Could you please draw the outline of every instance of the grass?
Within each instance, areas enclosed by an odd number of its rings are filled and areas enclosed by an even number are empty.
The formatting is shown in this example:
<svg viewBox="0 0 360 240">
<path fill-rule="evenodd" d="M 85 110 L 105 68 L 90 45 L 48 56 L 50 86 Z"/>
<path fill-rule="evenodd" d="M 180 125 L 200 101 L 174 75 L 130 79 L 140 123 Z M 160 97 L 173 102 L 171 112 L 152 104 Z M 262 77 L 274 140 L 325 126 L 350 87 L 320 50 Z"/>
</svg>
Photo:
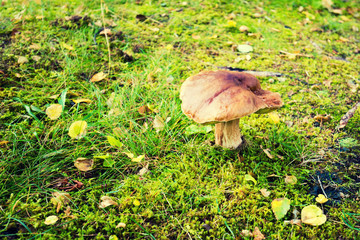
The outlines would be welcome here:
<svg viewBox="0 0 360 240">
<path fill-rule="evenodd" d="M 256 226 L 269 239 L 355 239 L 359 237 L 359 150 L 360 116 L 358 110 L 343 130 L 335 129 L 341 118 L 359 100 L 359 21 L 357 1 L 334 1 L 332 9 L 342 9 L 342 14 L 332 13 L 318 1 L 155 1 L 81 1 L 72 1 L 3 1 L 0 26 L 0 237 L 6 239 L 250 239 L 243 234 L 243 229 L 253 232 Z M 280 117 L 280 123 L 274 123 L 268 115 L 253 115 L 240 119 L 241 130 L 247 142 L 247 147 L 240 152 L 227 150 L 213 145 L 214 133 L 186 135 L 186 130 L 193 122 L 182 113 L 178 90 L 185 79 L 205 69 L 216 69 L 223 66 L 261 71 L 280 72 L 287 76 L 280 78 L 260 78 L 262 88 L 281 93 L 285 106 L 276 112 Z M 320 226 L 284 224 L 284 220 L 294 219 L 292 211 L 313 204 L 320 206 L 327 216 L 327 222 Z M 271 209 L 272 199 L 286 197 L 291 200 L 291 209 L 283 219 L 277 221 Z M 84 186 L 69 192 L 71 200 L 59 208 L 51 202 L 54 192 L 65 192 L 61 187 L 75 186 L 77 180 Z M 78 119 L 88 122 L 87 135 L 77 141 L 68 136 L 69 125 Z M 63 93 L 64 110 L 58 120 L 50 120 L 44 112 L 48 106 L 59 102 Z M 73 165 L 77 158 L 95 159 L 94 170 L 82 173 Z M 321 191 L 318 178 L 330 198 L 329 203 L 318 205 L 313 198 Z M 238 44 L 251 44 L 255 51 L 243 55 L 235 50 Z M 109 196 L 118 204 L 99 209 L 101 196 Z M 91 76 L 104 71 L 108 76 L 100 82 L 90 82 Z M 54 214 L 60 218 L 54 225 L 44 225 L 45 218 Z M 133 162 L 124 152 L 146 156 L 141 162 Z M 95 35 L 104 26 L 112 28 L 112 36 Z M 107 136 L 114 137 L 124 145 L 116 148 L 109 144 Z M 331 121 L 319 122 L 315 118 L 322 114 L 331 114 Z M 293 185 L 284 183 L 285 176 L 296 176 L 298 182 Z M 163 129 L 154 127 L 154 120 L 163 119 Z M 272 193 L 265 198 L 259 191 L 265 187 Z M 238 31 L 241 25 L 248 26 L 250 34 Z M 258 183 L 244 180 L 246 174 L 252 175 Z M 73 100 L 89 99 L 93 102 L 75 104 Z M 115 163 L 110 167 L 103 166 L 109 157 Z M 146 105 L 151 109 L 143 114 L 138 110 Z M 280 51 L 303 55 L 293 58 Z M 18 63 L 19 57 L 26 57 L 28 62 Z M 267 149 L 274 159 L 268 158 L 263 149 Z M 235 21 L 237 27 L 230 27 L 229 20 Z M 149 171 L 142 175 L 138 172 L 145 169 Z M 119 223 L 125 223 L 126 227 L 117 227 Z"/>
</svg>

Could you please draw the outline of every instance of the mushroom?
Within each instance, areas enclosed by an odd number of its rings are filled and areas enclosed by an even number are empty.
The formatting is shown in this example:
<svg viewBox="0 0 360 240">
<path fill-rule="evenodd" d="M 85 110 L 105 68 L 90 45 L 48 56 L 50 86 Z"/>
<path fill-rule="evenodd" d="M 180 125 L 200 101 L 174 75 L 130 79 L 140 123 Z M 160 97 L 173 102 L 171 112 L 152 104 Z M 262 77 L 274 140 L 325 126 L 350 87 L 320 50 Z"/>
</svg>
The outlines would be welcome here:
<svg viewBox="0 0 360 240">
<path fill-rule="evenodd" d="M 204 71 L 194 76 L 187 78 L 181 87 L 180 96 L 182 103 L 181 107 L 184 114 L 198 123 L 215 123 L 215 143 L 226 148 L 232 149 L 236 149 L 242 144 L 242 137 L 239 126 L 239 118 L 255 113 L 266 113 L 279 108 L 283 105 L 280 94 L 261 89 L 259 80 L 251 74 L 233 71 L 221 70 L 216 71 Z"/>
</svg>

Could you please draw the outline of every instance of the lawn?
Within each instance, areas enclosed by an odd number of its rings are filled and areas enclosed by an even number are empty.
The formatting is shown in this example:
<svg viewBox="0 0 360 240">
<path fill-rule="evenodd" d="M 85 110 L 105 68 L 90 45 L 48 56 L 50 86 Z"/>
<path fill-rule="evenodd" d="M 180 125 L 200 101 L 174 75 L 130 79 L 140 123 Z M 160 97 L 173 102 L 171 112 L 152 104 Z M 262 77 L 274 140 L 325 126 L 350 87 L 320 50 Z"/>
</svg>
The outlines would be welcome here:
<svg viewBox="0 0 360 240">
<path fill-rule="evenodd" d="M 357 0 L 256 1 L 206 0 L 202 1 L 110 0 L 93 1 L 1 0 L 0 14 L 0 239 L 306 239 L 360 239 L 360 111 L 355 109 L 360 101 L 360 61 L 359 52 L 360 6 Z M 181 110 L 180 87 L 186 79 L 204 70 L 218 70 L 222 68 L 237 70 L 242 69 L 268 74 L 258 78 L 263 89 L 281 94 L 283 107 L 270 113 L 254 114 L 240 118 L 240 127 L 245 143 L 237 151 L 215 145 L 214 124 L 201 125 L 188 118 Z M 303 208 L 315 204 L 327 218 L 325 222 L 315 226 L 300 221 Z M 341 118 L 353 108 L 353 114 L 340 126 Z M 323 204 L 315 200 L 321 193 L 329 200 Z M 284 201 L 291 204 L 277 210 L 273 206 Z"/>
</svg>

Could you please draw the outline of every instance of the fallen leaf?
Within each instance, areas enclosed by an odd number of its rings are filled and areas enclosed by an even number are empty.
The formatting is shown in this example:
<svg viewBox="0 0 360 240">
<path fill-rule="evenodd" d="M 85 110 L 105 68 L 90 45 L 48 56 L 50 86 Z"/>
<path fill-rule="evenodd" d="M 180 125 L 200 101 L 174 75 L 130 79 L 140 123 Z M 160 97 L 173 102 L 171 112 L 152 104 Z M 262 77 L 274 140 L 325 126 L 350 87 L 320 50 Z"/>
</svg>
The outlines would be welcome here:
<svg viewBox="0 0 360 240">
<path fill-rule="evenodd" d="M 243 25 L 239 27 L 239 31 L 244 32 L 248 32 L 249 30 L 250 29 L 246 26 Z"/>
<path fill-rule="evenodd" d="M 93 101 L 89 99 L 85 99 L 81 98 L 82 99 L 72 99 L 72 100 L 75 104 L 84 103 L 90 103 Z"/>
<path fill-rule="evenodd" d="M 152 113 L 152 111 L 149 107 L 148 105 L 144 105 L 140 107 L 139 108 L 138 110 L 139 114 L 144 115 L 151 113 Z"/>
<path fill-rule="evenodd" d="M 41 57 L 37 55 L 35 55 L 30 58 L 36 62 L 40 61 Z"/>
<path fill-rule="evenodd" d="M 192 124 L 187 127 L 186 127 L 185 131 L 185 135 L 189 136 L 191 135 L 200 133 L 205 134 L 212 131 L 213 128 L 209 125 L 202 125 Z"/>
<path fill-rule="evenodd" d="M 145 155 L 138 155 L 140 156 L 131 159 L 132 162 L 138 162 L 136 163 L 141 162 L 141 160 L 145 158 Z"/>
<path fill-rule="evenodd" d="M 336 128 L 340 129 L 345 127 L 350 119 L 351 118 L 352 118 L 355 113 L 357 109 L 360 105 L 360 102 L 358 102 L 355 106 L 350 109 L 345 115 L 343 115 L 341 119 L 338 127 Z"/>
<path fill-rule="evenodd" d="M 70 51 L 74 50 L 74 48 L 72 46 L 62 42 L 61 45 L 62 47 Z"/>
<path fill-rule="evenodd" d="M 275 215 L 276 219 L 278 220 L 284 217 L 290 208 L 290 200 L 286 198 L 277 198 L 279 199 L 274 199 L 271 204 L 272 210 Z"/>
<path fill-rule="evenodd" d="M 34 43 L 29 46 L 30 49 L 39 50 L 41 49 L 40 45 L 36 43 Z"/>
<path fill-rule="evenodd" d="M 53 197 L 50 200 L 51 203 L 55 206 L 56 206 L 56 213 L 57 211 L 58 213 L 62 206 L 68 204 L 72 198 L 71 197 L 69 193 L 61 192 L 54 192 L 52 193 Z"/>
<path fill-rule="evenodd" d="M 330 9 L 331 9 L 332 4 L 333 4 L 332 0 L 322 0 L 322 4 L 325 8 Z"/>
<path fill-rule="evenodd" d="M 106 158 L 104 158 L 103 166 L 106 167 L 111 167 L 115 164 L 115 160 L 114 160 L 110 157 Z"/>
<path fill-rule="evenodd" d="M 242 236 L 247 237 L 252 237 L 253 235 L 251 231 L 247 230 L 242 230 L 241 233 Z"/>
<path fill-rule="evenodd" d="M 347 84 L 349 87 L 351 92 L 353 93 L 357 92 L 358 87 L 359 89 L 359 84 L 356 84 L 354 81 L 350 80 L 346 82 L 348 83 Z"/>
<path fill-rule="evenodd" d="M 79 170 L 84 172 L 89 171 L 93 169 L 93 165 L 94 163 L 93 159 L 79 158 L 78 157 L 75 161 L 74 166 Z"/>
<path fill-rule="evenodd" d="M 301 212 L 301 221 L 306 224 L 313 225 L 311 226 L 316 226 L 324 224 L 326 221 L 326 215 L 324 215 L 322 210 L 318 207 L 315 205 L 310 205 L 305 207 L 304 207 Z"/>
<path fill-rule="evenodd" d="M 271 159 L 275 158 L 274 157 L 271 153 L 270 155 L 270 149 L 263 149 L 262 145 L 260 145 L 260 147 L 267 156 L 268 157 Z"/>
<path fill-rule="evenodd" d="M 106 35 L 104 34 L 108 35 L 111 35 L 112 33 L 111 29 L 107 28 L 106 28 L 100 32 L 99 35 Z"/>
<path fill-rule="evenodd" d="M 136 199 L 133 201 L 134 206 L 137 206 L 135 207 L 140 206 L 140 201 Z"/>
<path fill-rule="evenodd" d="M 160 29 L 156 27 L 153 27 L 149 29 L 152 31 L 157 32 L 161 31 L 160 30 Z"/>
<path fill-rule="evenodd" d="M 253 47 L 249 45 L 238 45 L 237 48 L 238 51 L 242 53 L 248 53 L 253 51 Z"/>
<path fill-rule="evenodd" d="M 244 180 L 247 181 L 252 181 L 256 186 L 257 182 L 254 177 L 253 178 L 250 174 L 246 174 L 244 177 Z"/>
<path fill-rule="evenodd" d="M 228 20 L 226 26 L 225 27 L 231 28 L 236 27 L 236 22 L 233 20 Z"/>
<path fill-rule="evenodd" d="M 106 196 L 102 196 L 100 199 L 101 201 L 99 205 L 99 208 L 106 208 L 106 207 L 114 205 L 114 206 L 118 206 L 118 203 L 112 200 L 110 197 Z"/>
<path fill-rule="evenodd" d="M 121 148 L 123 145 L 121 142 L 114 137 L 110 136 L 107 136 L 107 139 L 109 143 L 111 146 Z"/>
<path fill-rule="evenodd" d="M 108 239 L 109 240 L 118 240 L 118 237 L 115 235 L 110 235 Z"/>
<path fill-rule="evenodd" d="M 260 231 L 258 227 L 255 227 L 253 233 L 252 232 L 254 239 L 255 240 L 261 240 L 265 239 L 265 237 Z"/>
<path fill-rule="evenodd" d="M 48 117 L 52 120 L 56 120 L 57 119 L 61 116 L 62 110 L 62 106 L 59 104 L 53 104 L 51 105 L 47 108 L 45 112 Z"/>
<path fill-rule="evenodd" d="M 156 132 L 159 132 L 163 130 L 165 126 L 164 120 L 160 117 L 162 116 L 156 115 L 158 116 L 155 116 L 153 123 L 153 127 L 155 128 Z"/>
<path fill-rule="evenodd" d="M 288 174 L 285 178 L 285 183 L 288 184 L 293 185 L 297 183 L 297 178 L 294 176 L 288 176 Z"/>
<path fill-rule="evenodd" d="M 145 175 L 148 171 L 149 173 L 148 165 L 149 167 L 149 163 L 147 163 L 146 166 L 145 166 L 141 169 L 139 170 L 138 175 L 141 176 Z"/>
<path fill-rule="evenodd" d="M 273 111 L 273 112 L 268 113 L 269 118 L 276 124 L 280 122 L 280 118 L 278 113 Z"/>
<path fill-rule="evenodd" d="M 289 224 L 296 225 L 300 227 L 303 226 L 301 224 L 301 220 L 299 219 L 293 219 L 289 221 L 288 220 L 284 221 L 284 224 Z"/>
<path fill-rule="evenodd" d="M 321 204 L 322 204 L 328 201 L 328 199 L 322 194 L 320 194 L 315 198 L 316 202 L 317 202 Z"/>
<path fill-rule="evenodd" d="M 331 115 L 327 114 L 328 115 L 323 114 L 319 115 L 318 115 L 313 118 L 318 122 L 322 122 L 321 123 L 325 122 L 329 122 L 331 119 Z"/>
<path fill-rule="evenodd" d="M 3 141 L 0 141 L 0 146 L 5 146 L 9 143 L 11 142 L 6 140 L 5 140 L 1 140 Z"/>
<path fill-rule="evenodd" d="M 117 225 L 115 228 L 125 228 L 126 226 L 126 224 L 122 222 L 121 222 L 118 224 Z"/>
<path fill-rule="evenodd" d="M 17 60 L 18 64 L 23 64 L 29 62 L 29 61 L 26 57 L 20 56 L 18 58 L 18 62 Z"/>
<path fill-rule="evenodd" d="M 193 34 L 192 33 L 192 38 L 196 40 L 199 40 L 201 37 L 199 35 Z"/>
<path fill-rule="evenodd" d="M 140 155 L 136 157 L 135 156 L 133 153 L 129 152 L 122 152 L 125 154 L 131 159 L 131 161 L 135 162 L 139 162 L 146 157 L 144 156 L 146 155 Z"/>
<path fill-rule="evenodd" d="M 79 139 L 83 138 L 86 134 L 87 122 L 85 121 L 74 121 L 70 126 L 68 134 L 72 139 Z"/>
<path fill-rule="evenodd" d="M 99 73 L 94 74 L 90 80 L 90 82 L 98 82 L 106 78 L 107 76 L 108 75 L 103 72 L 99 72 Z"/>
<path fill-rule="evenodd" d="M 271 193 L 271 192 L 264 188 L 260 190 L 261 194 L 265 197 L 268 197 Z"/>
<path fill-rule="evenodd" d="M 51 225 L 55 224 L 58 220 L 59 218 L 57 216 L 53 215 L 51 216 L 49 216 L 46 218 L 44 223 L 47 225 Z"/>
</svg>

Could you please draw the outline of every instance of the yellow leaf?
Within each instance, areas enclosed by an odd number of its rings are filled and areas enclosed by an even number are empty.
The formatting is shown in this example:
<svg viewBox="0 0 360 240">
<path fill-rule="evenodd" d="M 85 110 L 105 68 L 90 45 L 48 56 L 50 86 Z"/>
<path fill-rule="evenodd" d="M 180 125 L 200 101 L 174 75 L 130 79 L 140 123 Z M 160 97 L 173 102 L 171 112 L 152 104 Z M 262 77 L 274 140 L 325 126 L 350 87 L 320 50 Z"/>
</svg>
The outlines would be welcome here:
<svg viewBox="0 0 360 240">
<path fill-rule="evenodd" d="M 169 44 L 165 46 L 165 49 L 170 50 L 171 50 L 173 49 L 173 45 Z"/>
<path fill-rule="evenodd" d="M 317 202 L 321 204 L 322 204 L 328 201 L 328 199 L 322 194 L 320 194 L 315 198 L 316 202 Z"/>
<path fill-rule="evenodd" d="M 87 122 L 85 121 L 74 121 L 70 126 L 68 134 L 72 139 L 80 139 L 86 135 Z"/>
<path fill-rule="evenodd" d="M 89 99 L 85 99 L 81 98 L 83 99 L 75 99 L 77 100 L 73 99 L 72 101 L 76 104 L 81 103 L 90 103 L 93 101 Z"/>
<path fill-rule="evenodd" d="M 23 64 L 29 62 L 29 61 L 26 57 L 20 56 L 18 58 L 18 64 Z"/>
<path fill-rule="evenodd" d="M 122 152 L 125 154 L 131 159 L 131 161 L 135 162 L 139 162 L 146 157 L 144 156 L 146 155 L 140 155 L 136 157 L 135 156 L 133 153 L 127 152 Z"/>
<path fill-rule="evenodd" d="M 79 170 L 84 172 L 89 171 L 93 169 L 93 165 L 94 163 L 93 159 L 79 158 L 78 157 L 75 161 L 74 166 Z"/>
<path fill-rule="evenodd" d="M 41 0 L 35 0 L 33 1 L 37 4 L 41 4 Z"/>
<path fill-rule="evenodd" d="M 72 46 L 65 43 L 61 43 L 61 46 L 66 49 L 70 51 L 75 49 L 72 47 Z"/>
<path fill-rule="evenodd" d="M 121 222 L 118 224 L 117 225 L 115 228 L 125 228 L 126 226 L 126 224 Z"/>
<path fill-rule="evenodd" d="M 114 147 L 119 147 L 120 149 L 123 145 L 121 142 L 114 137 L 110 136 L 107 136 L 107 139 L 110 145 Z"/>
<path fill-rule="evenodd" d="M 274 199 L 271 204 L 272 210 L 275 215 L 276 219 L 278 220 L 284 217 L 290 208 L 290 200 L 286 198 L 277 198 L 279 199 Z"/>
<path fill-rule="evenodd" d="M 230 27 L 236 27 L 236 22 L 233 20 L 228 20 L 226 27 L 232 28 Z"/>
<path fill-rule="evenodd" d="M 247 181 L 252 181 L 256 186 L 257 182 L 254 177 L 253 178 L 250 174 L 246 174 L 244 177 L 244 180 Z"/>
<path fill-rule="evenodd" d="M 140 206 L 140 201 L 136 199 L 133 201 L 133 204 L 136 206 Z"/>
<path fill-rule="evenodd" d="M 46 218 L 44 223 L 47 225 L 51 225 L 55 224 L 58 220 L 59 218 L 57 216 L 53 215 L 51 216 L 49 216 Z"/>
<path fill-rule="evenodd" d="M 297 183 L 297 178 L 294 176 L 288 176 L 288 174 L 285 178 L 285 183 L 288 184 L 293 185 Z"/>
<path fill-rule="evenodd" d="M 305 207 L 304 207 L 301 212 L 301 221 L 306 224 L 313 225 L 311 226 L 316 226 L 324 224 L 326 221 L 326 215 L 324 215 L 322 210 L 318 207 L 315 205 L 310 205 Z"/>
<path fill-rule="evenodd" d="M 105 208 L 112 205 L 118 206 L 118 203 L 112 200 L 110 197 L 106 196 L 102 196 L 100 199 L 101 201 L 99 205 L 100 208 Z"/>
<path fill-rule="evenodd" d="M 109 240 L 118 240 L 118 237 L 115 235 L 110 235 L 108 239 Z"/>
<path fill-rule="evenodd" d="M 280 118 L 278 114 L 279 113 L 273 112 L 269 112 L 271 113 L 268 113 L 269 118 L 276 124 L 280 122 Z"/>
<path fill-rule="evenodd" d="M 132 158 L 130 159 L 134 158 L 134 154 L 133 154 L 129 152 L 122 152 L 125 154 L 130 158 Z"/>
<path fill-rule="evenodd" d="M 134 158 L 132 158 L 132 162 L 141 162 L 141 160 L 145 158 L 145 155 L 139 155 L 138 157 Z"/>
<path fill-rule="evenodd" d="M 9 144 L 10 142 L 11 141 L 4 140 L 0 141 L 0 146 L 7 146 L 8 142 Z"/>
<path fill-rule="evenodd" d="M 107 74 L 106 74 L 103 72 L 98 72 L 100 73 L 96 73 L 95 76 L 94 74 L 90 80 L 90 82 L 97 82 L 102 80 L 106 78 Z"/>
<path fill-rule="evenodd" d="M 49 106 L 46 110 L 46 114 L 51 120 L 55 120 L 59 118 L 62 112 L 62 106 L 59 104 L 53 104 Z"/>
<path fill-rule="evenodd" d="M 156 132 L 159 132 L 163 130 L 165 126 L 164 120 L 158 115 L 156 116 L 155 117 L 153 123 L 153 127 L 155 128 Z"/>
</svg>

